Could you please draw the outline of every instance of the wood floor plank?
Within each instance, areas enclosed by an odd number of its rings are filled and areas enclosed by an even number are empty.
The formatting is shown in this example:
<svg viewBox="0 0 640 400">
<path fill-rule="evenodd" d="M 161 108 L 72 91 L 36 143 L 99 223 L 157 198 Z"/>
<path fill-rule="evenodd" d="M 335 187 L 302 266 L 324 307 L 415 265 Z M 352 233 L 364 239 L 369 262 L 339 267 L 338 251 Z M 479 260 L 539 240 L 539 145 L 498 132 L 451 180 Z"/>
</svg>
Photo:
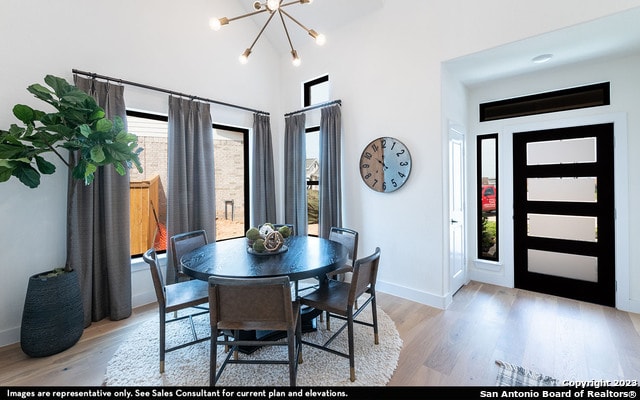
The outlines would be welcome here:
<svg viewBox="0 0 640 400">
<path fill-rule="evenodd" d="M 640 316 L 601 306 L 531 292 L 470 281 L 454 295 L 453 302 L 447 310 L 441 310 L 384 293 L 378 293 L 378 304 L 393 320 L 403 341 L 398 366 L 388 385 L 393 386 L 494 386 L 497 372 L 496 359 L 520 365 L 558 378 L 570 374 L 588 379 L 640 378 Z M 131 318 L 121 321 L 100 320 L 85 330 L 79 342 L 65 352 L 44 358 L 31 358 L 25 355 L 17 344 L 0 348 L 0 386 L 98 386 L 102 384 L 107 364 L 119 346 L 141 323 L 157 315 L 157 308 L 154 304 L 135 309 Z"/>
</svg>

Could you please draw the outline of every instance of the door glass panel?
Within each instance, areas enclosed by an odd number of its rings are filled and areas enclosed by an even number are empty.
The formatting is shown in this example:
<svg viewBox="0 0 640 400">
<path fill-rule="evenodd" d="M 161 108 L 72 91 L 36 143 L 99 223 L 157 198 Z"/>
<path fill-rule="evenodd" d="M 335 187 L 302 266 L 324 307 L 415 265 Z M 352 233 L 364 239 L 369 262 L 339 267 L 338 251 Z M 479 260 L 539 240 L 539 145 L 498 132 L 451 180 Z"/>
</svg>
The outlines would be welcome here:
<svg viewBox="0 0 640 400">
<path fill-rule="evenodd" d="M 535 214 L 528 214 L 528 235 L 538 237 L 559 239 L 576 240 L 580 241 L 597 242 L 597 217 L 574 216 Z"/>
<path fill-rule="evenodd" d="M 528 249 L 528 271 L 531 272 L 592 282 L 597 282 L 597 278 L 598 266 L 596 257 L 544 251 Z"/>
<path fill-rule="evenodd" d="M 596 137 L 586 137 L 588 138 L 569 139 L 527 143 L 527 165 L 569 164 L 574 163 L 581 163 L 596 162 Z"/>
<path fill-rule="evenodd" d="M 530 201 L 557 201 L 580 202 L 597 202 L 597 196 L 596 177 L 582 177 L 572 178 L 564 177 L 562 178 L 527 178 L 527 199 Z"/>
</svg>

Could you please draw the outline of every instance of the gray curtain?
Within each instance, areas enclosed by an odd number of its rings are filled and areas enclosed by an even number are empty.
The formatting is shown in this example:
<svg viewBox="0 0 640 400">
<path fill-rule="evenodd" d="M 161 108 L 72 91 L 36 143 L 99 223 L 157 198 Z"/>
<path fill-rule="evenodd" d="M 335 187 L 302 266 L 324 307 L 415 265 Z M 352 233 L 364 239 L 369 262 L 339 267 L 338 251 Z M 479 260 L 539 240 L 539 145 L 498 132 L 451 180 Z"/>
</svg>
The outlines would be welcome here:
<svg viewBox="0 0 640 400">
<path fill-rule="evenodd" d="M 71 169 L 69 169 L 67 245 L 67 264 L 78 272 L 83 299 L 85 327 L 108 316 L 112 320 L 119 320 L 129 317 L 132 311 L 131 298 L 130 222 L 129 197 L 129 174 L 122 176 L 118 174 L 113 166 L 104 166 L 96 170 L 94 182 L 87 187 L 82 180 L 71 179 Z M 108 118 L 112 119 L 116 116 L 120 116 L 126 124 L 126 111 L 122 86 L 75 76 L 75 83 L 78 88 L 90 94 L 105 111 Z M 76 155 L 71 154 L 72 166 Z"/>
<path fill-rule="evenodd" d="M 294 232 L 298 235 L 307 235 L 308 225 L 307 202 L 306 175 L 306 137 L 305 128 L 306 116 L 304 113 L 285 117 L 285 163 L 284 167 L 285 185 L 285 223 L 294 224 Z"/>
<path fill-rule="evenodd" d="M 332 105 L 321 109 L 320 134 L 320 155 L 319 204 L 319 237 L 328 238 L 331 226 L 342 226 L 341 181 L 341 111 L 340 105 Z"/>
<path fill-rule="evenodd" d="M 202 229 L 206 231 L 208 239 L 215 240 L 216 235 L 215 228 L 216 213 L 213 130 L 209 104 L 178 97 L 169 96 L 168 132 L 167 225 L 168 238 L 179 233 Z M 175 282 L 174 268 L 167 268 L 167 282 Z M 168 246 L 168 266 L 173 267 L 171 250 Z"/>
<path fill-rule="evenodd" d="M 252 191 L 251 225 L 256 226 L 266 222 L 276 223 L 276 208 L 274 184 L 274 168 L 272 148 L 272 139 L 270 121 L 269 115 L 254 113 L 253 136 L 253 162 L 252 181 L 251 193 Z"/>
</svg>

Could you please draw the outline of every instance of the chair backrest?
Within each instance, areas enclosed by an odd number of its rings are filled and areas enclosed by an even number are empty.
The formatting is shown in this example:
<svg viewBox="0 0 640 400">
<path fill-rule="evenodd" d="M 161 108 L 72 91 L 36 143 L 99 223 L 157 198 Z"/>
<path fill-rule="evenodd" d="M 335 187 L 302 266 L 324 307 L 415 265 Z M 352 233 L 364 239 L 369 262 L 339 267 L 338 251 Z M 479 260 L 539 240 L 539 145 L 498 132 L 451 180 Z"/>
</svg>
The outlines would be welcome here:
<svg viewBox="0 0 640 400">
<path fill-rule="evenodd" d="M 263 278 L 228 278 L 211 276 L 209 280 L 209 292 L 210 316 L 212 329 L 245 330 L 270 330 L 293 331 L 296 323 L 293 314 L 290 283 L 288 276 L 283 276 Z"/>
<path fill-rule="evenodd" d="M 183 255 L 192 250 L 208 243 L 207 235 L 205 230 L 196 230 L 194 231 L 186 232 L 174 235 L 170 238 L 170 242 L 173 264 L 176 275 L 176 282 L 179 273 L 181 273 L 180 260 Z"/>
<path fill-rule="evenodd" d="M 375 292 L 375 285 L 377 278 L 378 267 L 381 252 L 379 247 L 376 247 L 374 253 L 366 257 L 356 260 L 354 266 L 349 295 L 348 303 L 353 305 L 358 298 L 370 288 L 372 292 Z"/>
<path fill-rule="evenodd" d="M 165 281 L 162 270 L 158 261 L 157 254 L 154 248 L 150 248 L 143 254 L 143 258 L 146 263 L 149 264 L 157 300 L 160 305 L 165 305 L 166 303 L 165 293 L 164 291 Z"/>
<path fill-rule="evenodd" d="M 329 237 L 328 239 L 334 241 L 338 242 L 342 244 L 347 248 L 349 261 L 348 262 L 349 265 L 353 266 L 357 258 L 358 240 L 358 232 L 354 230 L 346 228 L 336 227 L 331 227 Z"/>
</svg>

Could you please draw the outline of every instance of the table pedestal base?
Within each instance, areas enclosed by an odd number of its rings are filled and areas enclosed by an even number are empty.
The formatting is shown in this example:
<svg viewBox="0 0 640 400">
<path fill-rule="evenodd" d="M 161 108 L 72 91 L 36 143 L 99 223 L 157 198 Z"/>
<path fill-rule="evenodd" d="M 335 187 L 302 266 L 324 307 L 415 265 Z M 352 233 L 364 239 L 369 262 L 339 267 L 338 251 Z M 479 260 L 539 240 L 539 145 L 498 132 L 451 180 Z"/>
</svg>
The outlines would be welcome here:
<svg viewBox="0 0 640 400">
<path fill-rule="evenodd" d="M 245 340 L 274 341 L 282 339 L 286 337 L 286 332 L 282 331 L 240 331 L 240 339 Z M 302 328 L 301 326 L 302 333 L 313 332 L 317 330 L 316 319 L 321 313 L 323 311 L 310 308 L 303 308 L 301 311 Z M 240 346 L 239 351 L 244 354 L 251 354 L 260 348 L 260 346 Z"/>
</svg>

